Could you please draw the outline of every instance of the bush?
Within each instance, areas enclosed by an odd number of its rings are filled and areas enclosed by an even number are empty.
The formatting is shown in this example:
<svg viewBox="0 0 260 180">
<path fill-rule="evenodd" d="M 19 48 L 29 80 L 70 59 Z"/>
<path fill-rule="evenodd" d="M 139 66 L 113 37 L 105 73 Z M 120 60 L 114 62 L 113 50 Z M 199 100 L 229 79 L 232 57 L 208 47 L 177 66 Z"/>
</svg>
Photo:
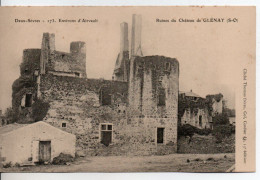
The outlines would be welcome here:
<svg viewBox="0 0 260 180">
<path fill-rule="evenodd" d="M 214 116 L 212 120 L 213 120 L 213 124 L 216 125 L 224 125 L 229 124 L 229 119 L 226 113 L 221 113 L 223 114 L 218 114 Z"/>
<path fill-rule="evenodd" d="M 16 114 L 12 108 L 7 108 L 4 116 L 6 117 L 4 117 L 6 120 L 6 122 L 7 124 L 14 123 L 18 118 L 17 112 Z"/>
<path fill-rule="evenodd" d="M 212 131 L 211 129 L 198 129 L 197 127 L 196 132 L 197 134 L 202 135 L 208 135 L 213 132 Z"/>
<path fill-rule="evenodd" d="M 208 157 L 206 161 L 215 161 L 215 159 L 211 157 L 209 157 L 209 159 Z"/>
<path fill-rule="evenodd" d="M 192 137 L 195 133 L 201 135 L 208 135 L 213 131 L 210 129 L 200 129 L 189 124 L 185 124 L 181 126 L 178 126 L 178 134 L 179 138 L 181 136 L 187 136 Z"/>
<path fill-rule="evenodd" d="M 36 100 L 32 106 L 32 117 L 35 122 L 42 121 L 43 119 L 46 115 L 48 111 L 50 106 L 48 102 L 44 102 L 43 100 L 39 99 L 37 101 Z"/>
<path fill-rule="evenodd" d="M 18 163 L 17 163 L 13 166 L 17 167 L 21 167 L 22 166 Z"/>
<path fill-rule="evenodd" d="M 219 143 L 223 141 L 222 140 L 226 137 L 232 136 L 230 135 L 234 133 L 235 133 L 235 127 L 231 125 L 227 124 L 225 125 L 215 125 L 212 133 L 216 138 L 218 140 L 215 142 Z"/>
<path fill-rule="evenodd" d="M 196 127 L 193 126 L 188 124 L 186 124 L 178 126 L 178 137 L 183 136 L 187 136 L 192 137 L 196 131 Z"/>
<path fill-rule="evenodd" d="M 8 168 L 12 167 L 12 163 L 10 162 L 9 162 L 5 164 L 4 163 L 3 168 Z"/>
<path fill-rule="evenodd" d="M 71 155 L 62 153 L 60 153 L 59 156 L 55 157 L 53 160 L 52 164 L 57 165 L 66 165 L 67 162 L 73 162 L 74 160 L 74 159 Z"/>
<path fill-rule="evenodd" d="M 197 158 L 193 161 L 203 161 L 201 160 L 203 159 Z"/>
</svg>

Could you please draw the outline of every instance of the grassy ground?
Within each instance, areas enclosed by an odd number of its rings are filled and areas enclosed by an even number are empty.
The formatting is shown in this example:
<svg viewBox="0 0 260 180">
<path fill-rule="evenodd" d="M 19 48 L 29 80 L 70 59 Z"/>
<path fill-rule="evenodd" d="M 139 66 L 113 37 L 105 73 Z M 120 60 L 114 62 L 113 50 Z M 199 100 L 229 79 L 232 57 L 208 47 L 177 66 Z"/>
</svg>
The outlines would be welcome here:
<svg viewBox="0 0 260 180">
<path fill-rule="evenodd" d="M 231 166 L 235 164 L 235 154 L 231 153 L 225 154 L 175 154 L 160 156 L 135 156 L 131 157 L 123 156 L 110 156 L 102 157 L 100 156 L 79 158 L 69 165 L 44 165 L 25 167 L 16 167 L 4 168 L 0 169 L 1 172 L 224 172 L 230 168 Z"/>
</svg>

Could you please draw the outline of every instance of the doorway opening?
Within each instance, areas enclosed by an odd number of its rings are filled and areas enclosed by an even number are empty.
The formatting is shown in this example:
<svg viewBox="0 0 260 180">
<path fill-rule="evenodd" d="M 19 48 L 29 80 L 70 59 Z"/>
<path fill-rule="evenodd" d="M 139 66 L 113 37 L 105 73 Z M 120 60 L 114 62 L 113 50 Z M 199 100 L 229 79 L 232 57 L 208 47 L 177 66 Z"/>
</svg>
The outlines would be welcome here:
<svg viewBox="0 0 260 180">
<path fill-rule="evenodd" d="M 50 162 L 51 160 L 51 141 L 39 141 L 39 162 Z"/>
<path fill-rule="evenodd" d="M 199 126 L 202 127 L 202 116 L 200 114 L 199 119 Z"/>
<path fill-rule="evenodd" d="M 32 94 L 26 94 L 25 103 L 25 107 L 31 107 L 32 103 Z"/>
<path fill-rule="evenodd" d="M 161 144 L 164 143 L 164 129 L 166 128 L 157 128 L 157 144 Z"/>
</svg>

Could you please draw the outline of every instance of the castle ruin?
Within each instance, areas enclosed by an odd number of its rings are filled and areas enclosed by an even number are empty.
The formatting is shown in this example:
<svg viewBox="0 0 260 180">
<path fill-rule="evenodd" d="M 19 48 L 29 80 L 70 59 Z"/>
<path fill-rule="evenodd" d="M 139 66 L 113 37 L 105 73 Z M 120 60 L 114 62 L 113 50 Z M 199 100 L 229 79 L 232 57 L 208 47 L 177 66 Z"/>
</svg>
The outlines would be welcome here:
<svg viewBox="0 0 260 180">
<path fill-rule="evenodd" d="M 86 44 L 83 42 L 71 42 L 69 53 L 57 51 L 55 47 L 55 35 L 48 33 L 43 34 L 41 49 L 25 49 L 23 55 L 23 60 L 21 64 L 21 76 L 13 83 L 13 98 L 12 102 L 13 108 L 17 113 L 27 113 L 29 120 L 33 104 L 39 100 L 49 103 L 49 108 L 43 120 L 44 121 L 67 132 L 75 134 L 77 138 L 76 145 L 77 150 L 89 155 L 137 155 L 168 154 L 177 152 L 177 133 L 178 111 L 179 79 L 179 64 L 176 59 L 162 56 L 144 56 L 142 52 L 141 40 L 142 24 L 142 19 L 141 15 L 133 15 L 131 37 L 131 48 L 129 51 L 128 30 L 128 24 L 124 22 L 120 24 L 121 33 L 120 36 L 120 51 L 117 57 L 113 74 L 112 80 L 94 79 L 87 78 L 86 67 Z"/>
</svg>

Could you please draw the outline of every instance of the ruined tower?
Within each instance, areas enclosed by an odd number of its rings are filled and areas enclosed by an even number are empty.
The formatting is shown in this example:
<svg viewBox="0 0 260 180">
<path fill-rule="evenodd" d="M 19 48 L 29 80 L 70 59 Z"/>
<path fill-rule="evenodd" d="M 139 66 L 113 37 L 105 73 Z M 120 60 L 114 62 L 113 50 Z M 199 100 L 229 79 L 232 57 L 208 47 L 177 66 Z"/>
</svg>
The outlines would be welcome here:
<svg viewBox="0 0 260 180">
<path fill-rule="evenodd" d="M 120 52 L 118 55 L 115 66 L 113 77 L 114 75 L 114 80 L 118 81 L 122 81 L 127 82 L 129 77 L 129 50 L 128 31 L 128 24 L 125 22 L 124 22 L 120 24 Z"/>
<path fill-rule="evenodd" d="M 79 41 L 75 41 L 77 42 L 71 42 L 70 47 L 70 53 L 77 54 L 86 54 L 86 46 L 85 42 Z"/>
<path fill-rule="evenodd" d="M 70 47 L 70 53 L 58 51 L 55 50 L 55 34 L 45 33 L 43 33 L 40 62 L 40 74 L 52 74 L 60 76 L 66 76 L 77 77 L 86 78 L 86 43 L 81 41 L 71 42 Z"/>
<path fill-rule="evenodd" d="M 41 74 L 45 74 L 46 72 L 46 68 L 49 58 L 50 60 L 51 54 L 53 54 L 55 50 L 55 34 L 45 33 L 43 33 L 41 49 L 40 67 L 40 72 Z"/>
<path fill-rule="evenodd" d="M 70 55 L 71 59 L 69 71 L 74 73 L 76 76 L 77 77 L 85 78 L 87 77 L 86 70 L 86 43 L 81 41 L 77 41 L 75 42 L 71 42 L 70 47 Z"/>
<path fill-rule="evenodd" d="M 143 57 L 136 57 L 133 61 L 133 69 L 131 69 L 131 73 L 129 83 L 129 106 L 136 112 L 140 115 L 145 116 L 168 117 L 177 117 L 178 98 L 179 82 L 179 62 L 175 59 L 162 56 L 147 56 Z"/>
<path fill-rule="evenodd" d="M 141 45 L 141 39 L 142 23 L 142 16 L 138 14 L 137 16 L 137 14 L 133 14 L 132 19 L 132 29 L 131 46 L 131 57 L 136 56 L 143 56 Z"/>
<path fill-rule="evenodd" d="M 157 132 L 157 140 L 154 142 L 166 144 L 171 142 L 173 146 L 172 146 L 171 150 L 176 151 L 177 145 L 177 133 L 178 111 L 179 74 L 179 64 L 176 59 L 162 56 L 143 56 L 141 46 L 141 15 L 133 15 L 131 52 L 129 80 L 128 99 L 129 107 L 132 117 L 137 119 L 144 124 L 144 129 L 148 132 L 150 132 L 152 137 L 156 137 L 153 132 Z"/>
<path fill-rule="evenodd" d="M 142 19 L 141 15 L 133 15 L 132 30 L 131 58 L 130 63 L 129 88 L 129 105 L 135 112 L 141 116 L 172 117 L 177 117 L 178 96 L 179 80 L 179 63 L 175 58 L 171 58 L 162 56 L 143 56 L 141 46 L 141 39 Z"/>
</svg>

